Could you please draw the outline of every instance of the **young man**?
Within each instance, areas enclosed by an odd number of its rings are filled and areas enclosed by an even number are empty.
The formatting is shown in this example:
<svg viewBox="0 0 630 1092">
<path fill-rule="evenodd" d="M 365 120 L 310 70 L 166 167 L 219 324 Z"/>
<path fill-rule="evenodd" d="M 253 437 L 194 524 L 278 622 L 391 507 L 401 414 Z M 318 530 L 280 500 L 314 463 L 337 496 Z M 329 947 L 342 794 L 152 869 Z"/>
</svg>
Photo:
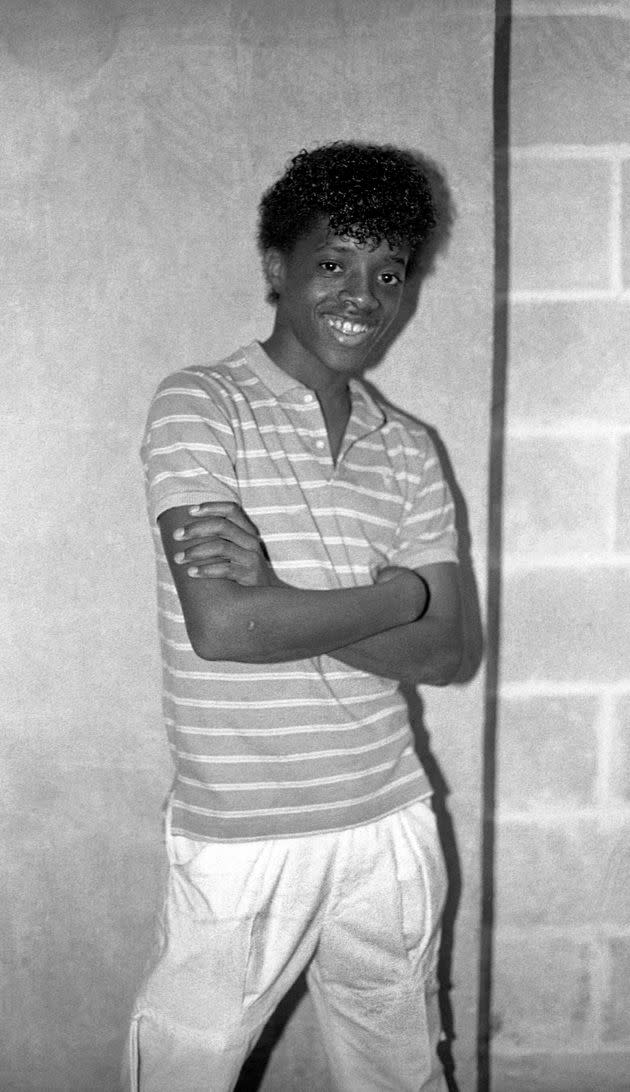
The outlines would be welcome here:
<svg viewBox="0 0 630 1092">
<path fill-rule="evenodd" d="M 335 1090 L 342 1092 L 427 1092 L 445 1088 L 435 1051 L 439 1030 L 435 970 L 446 879 L 426 779 L 415 753 L 399 682 L 445 685 L 457 673 L 462 643 L 453 506 L 429 437 L 420 425 L 374 400 L 359 378 L 398 313 L 405 281 L 436 223 L 428 180 L 411 155 L 388 147 L 337 143 L 299 154 L 261 202 L 259 240 L 275 315 L 272 334 L 216 364 L 182 370 L 161 383 L 152 404 L 143 448 L 150 513 L 156 540 L 166 722 L 177 771 L 167 807 L 166 837 L 170 866 L 157 961 L 136 1001 L 129 1045 L 129 1086 L 140 1092 L 227 1092 L 235 1086 L 243 1062 L 282 996 L 305 967 Z"/>
</svg>

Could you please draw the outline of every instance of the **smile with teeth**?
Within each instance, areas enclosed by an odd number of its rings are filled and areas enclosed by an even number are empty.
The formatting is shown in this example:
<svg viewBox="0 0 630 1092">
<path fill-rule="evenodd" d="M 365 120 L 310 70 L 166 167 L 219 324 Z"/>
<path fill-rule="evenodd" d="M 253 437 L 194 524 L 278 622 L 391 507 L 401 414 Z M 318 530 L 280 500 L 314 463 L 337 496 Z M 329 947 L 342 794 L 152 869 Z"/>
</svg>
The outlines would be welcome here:
<svg viewBox="0 0 630 1092">
<path fill-rule="evenodd" d="M 327 316 L 327 323 L 333 330 L 337 331 L 345 336 L 355 336 L 367 334 L 371 328 L 367 324 L 355 322 L 337 317 Z"/>
</svg>

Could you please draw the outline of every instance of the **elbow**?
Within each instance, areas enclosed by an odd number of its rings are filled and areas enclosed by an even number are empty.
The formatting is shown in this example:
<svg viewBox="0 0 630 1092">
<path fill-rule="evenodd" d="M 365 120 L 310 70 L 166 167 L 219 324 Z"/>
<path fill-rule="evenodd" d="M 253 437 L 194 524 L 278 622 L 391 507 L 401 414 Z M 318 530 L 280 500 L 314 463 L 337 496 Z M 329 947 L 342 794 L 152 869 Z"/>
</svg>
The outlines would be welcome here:
<svg viewBox="0 0 630 1092">
<path fill-rule="evenodd" d="M 237 617 L 228 615 L 221 615 L 215 611 L 211 619 L 202 616 L 198 617 L 186 618 L 186 628 L 189 640 L 195 654 L 201 659 L 208 661 L 225 661 L 258 662 L 262 659 L 262 653 L 253 626 L 246 622 L 239 625 Z"/>
<path fill-rule="evenodd" d="M 454 655 L 441 658 L 439 663 L 435 665 L 433 678 L 429 680 L 430 684 L 439 687 L 445 687 L 456 681 L 458 677 L 462 662 L 462 655 Z"/>
<path fill-rule="evenodd" d="M 192 627 L 187 627 L 188 637 L 194 652 L 198 658 L 208 661 L 216 660 L 222 658 L 227 658 L 224 651 L 220 658 L 215 644 L 206 633 L 196 630 Z"/>
<path fill-rule="evenodd" d="M 200 658 L 207 661 L 226 661 L 248 663 L 258 663 L 267 662 L 263 652 L 250 643 L 243 641 L 225 642 L 217 641 L 214 636 L 194 634 L 189 633 L 189 640 L 196 655 Z"/>
<path fill-rule="evenodd" d="M 398 681 L 407 686 L 413 686 L 426 685 L 438 687 L 446 687 L 457 679 L 462 659 L 454 656 L 440 655 L 424 661 L 416 667 L 397 675 Z"/>
<path fill-rule="evenodd" d="M 215 645 L 212 634 L 207 632 L 206 628 L 186 619 L 186 629 L 189 641 L 196 656 L 204 660 L 213 660 L 218 658 Z"/>
<path fill-rule="evenodd" d="M 427 685 L 443 688 L 457 681 L 462 667 L 464 648 L 462 637 L 460 631 L 450 632 L 442 640 L 436 642 L 432 654 L 419 667 L 413 678 L 405 681 L 409 681 L 416 685 Z"/>
<path fill-rule="evenodd" d="M 211 618 L 204 616 L 186 619 L 186 627 L 189 639 L 195 654 L 200 658 L 207 661 L 226 661 L 248 663 L 265 663 L 273 659 L 272 651 L 269 647 L 270 642 L 264 626 L 260 626 L 251 617 L 236 606 L 235 610 L 214 611 Z"/>
<path fill-rule="evenodd" d="M 461 631 L 451 635 L 451 639 L 436 658 L 433 666 L 434 676 L 430 681 L 432 685 L 439 687 L 446 687 L 457 680 L 463 663 L 464 653 L 464 644 Z"/>
<path fill-rule="evenodd" d="M 243 587 L 229 580 L 193 581 L 176 572 L 179 580 L 176 584 L 188 640 L 194 652 L 200 659 L 208 661 L 265 662 L 270 635 L 266 622 L 265 603 L 259 594 L 253 595 L 253 589 Z"/>
<path fill-rule="evenodd" d="M 227 661 L 249 663 L 264 662 L 264 654 L 255 641 L 250 640 L 244 635 L 240 637 L 232 632 L 223 633 L 215 630 L 209 632 L 191 627 L 187 628 L 189 640 L 196 655 L 200 658 L 207 661 Z"/>
</svg>

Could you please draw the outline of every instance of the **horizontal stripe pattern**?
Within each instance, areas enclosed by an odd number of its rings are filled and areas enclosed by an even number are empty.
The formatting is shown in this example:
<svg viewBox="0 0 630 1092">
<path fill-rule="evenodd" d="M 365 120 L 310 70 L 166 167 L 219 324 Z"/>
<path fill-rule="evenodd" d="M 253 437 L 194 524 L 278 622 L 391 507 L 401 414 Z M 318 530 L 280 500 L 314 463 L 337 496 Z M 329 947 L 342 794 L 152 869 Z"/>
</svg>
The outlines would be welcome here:
<svg viewBox="0 0 630 1092">
<path fill-rule="evenodd" d="M 457 559 L 452 504 L 430 437 L 420 425 L 374 401 L 360 382 L 351 380 L 352 414 L 336 466 L 332 463 L 322 414 L 315 394 L 276 368 L 256 342 L 216 365 L 182 370 L 161 383 L 152 403 L 141 451 L 157 561 L 158 616 L 163 660 L 165 723 L 177 766 L 172 803 L 172 830 L 195 839 L 237 840 L 313 833 L 373 821 L 430 792 L 412 745 L 406 707 L 395 682 L 349 667 L 329 656 L 278 664 L 207 663 L 196 656 L 188 640 L 183 615 L 162 548 L 156 520 L 169 507 L 229 499 L 241 505 L 258 527 L 276 571 L 295 586 L 318 590 L 369 584 L 382 565 L 414 566 Z"/>
</svg>

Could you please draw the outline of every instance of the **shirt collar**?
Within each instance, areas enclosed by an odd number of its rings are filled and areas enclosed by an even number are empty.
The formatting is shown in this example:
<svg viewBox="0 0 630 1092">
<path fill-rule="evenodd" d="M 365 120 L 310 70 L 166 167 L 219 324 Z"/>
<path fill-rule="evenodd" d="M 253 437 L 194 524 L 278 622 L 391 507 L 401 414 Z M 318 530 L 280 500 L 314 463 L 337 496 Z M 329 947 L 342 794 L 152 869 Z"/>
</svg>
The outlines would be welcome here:
<svg viewBox="0 0 630 1092">
<path fill-rule="evenodd" d="M 268 355 L 258 341 L 253 341 L 246 348 L 246 358 L 249 365 L 266 388 L 279 398 L 291 391 L 307 389 L 303 384 L 277 366 Z"/>
<path fill-rule="evenodd" d="M 249 365 L 267 389 L 280 399 L 292 392 L 309 390 L 305 385 L 278 367 L 267 354 L 258 341 L 254 341 L 245 349 Z M 352 402 L 352 414 L 365 429 L 370 430 L 380 427 L 385 419 L 384 412 L 359 379 L 352 378 L 348 381 Z"/>
<path fill-rule="evenodd" d="M 370 393 L 362 381 L 351 377 L 349 384 L 352 400 L 353 414 L 368 431 L 381 427 L 386 419 L 383 409 Z"/>
</svg>

